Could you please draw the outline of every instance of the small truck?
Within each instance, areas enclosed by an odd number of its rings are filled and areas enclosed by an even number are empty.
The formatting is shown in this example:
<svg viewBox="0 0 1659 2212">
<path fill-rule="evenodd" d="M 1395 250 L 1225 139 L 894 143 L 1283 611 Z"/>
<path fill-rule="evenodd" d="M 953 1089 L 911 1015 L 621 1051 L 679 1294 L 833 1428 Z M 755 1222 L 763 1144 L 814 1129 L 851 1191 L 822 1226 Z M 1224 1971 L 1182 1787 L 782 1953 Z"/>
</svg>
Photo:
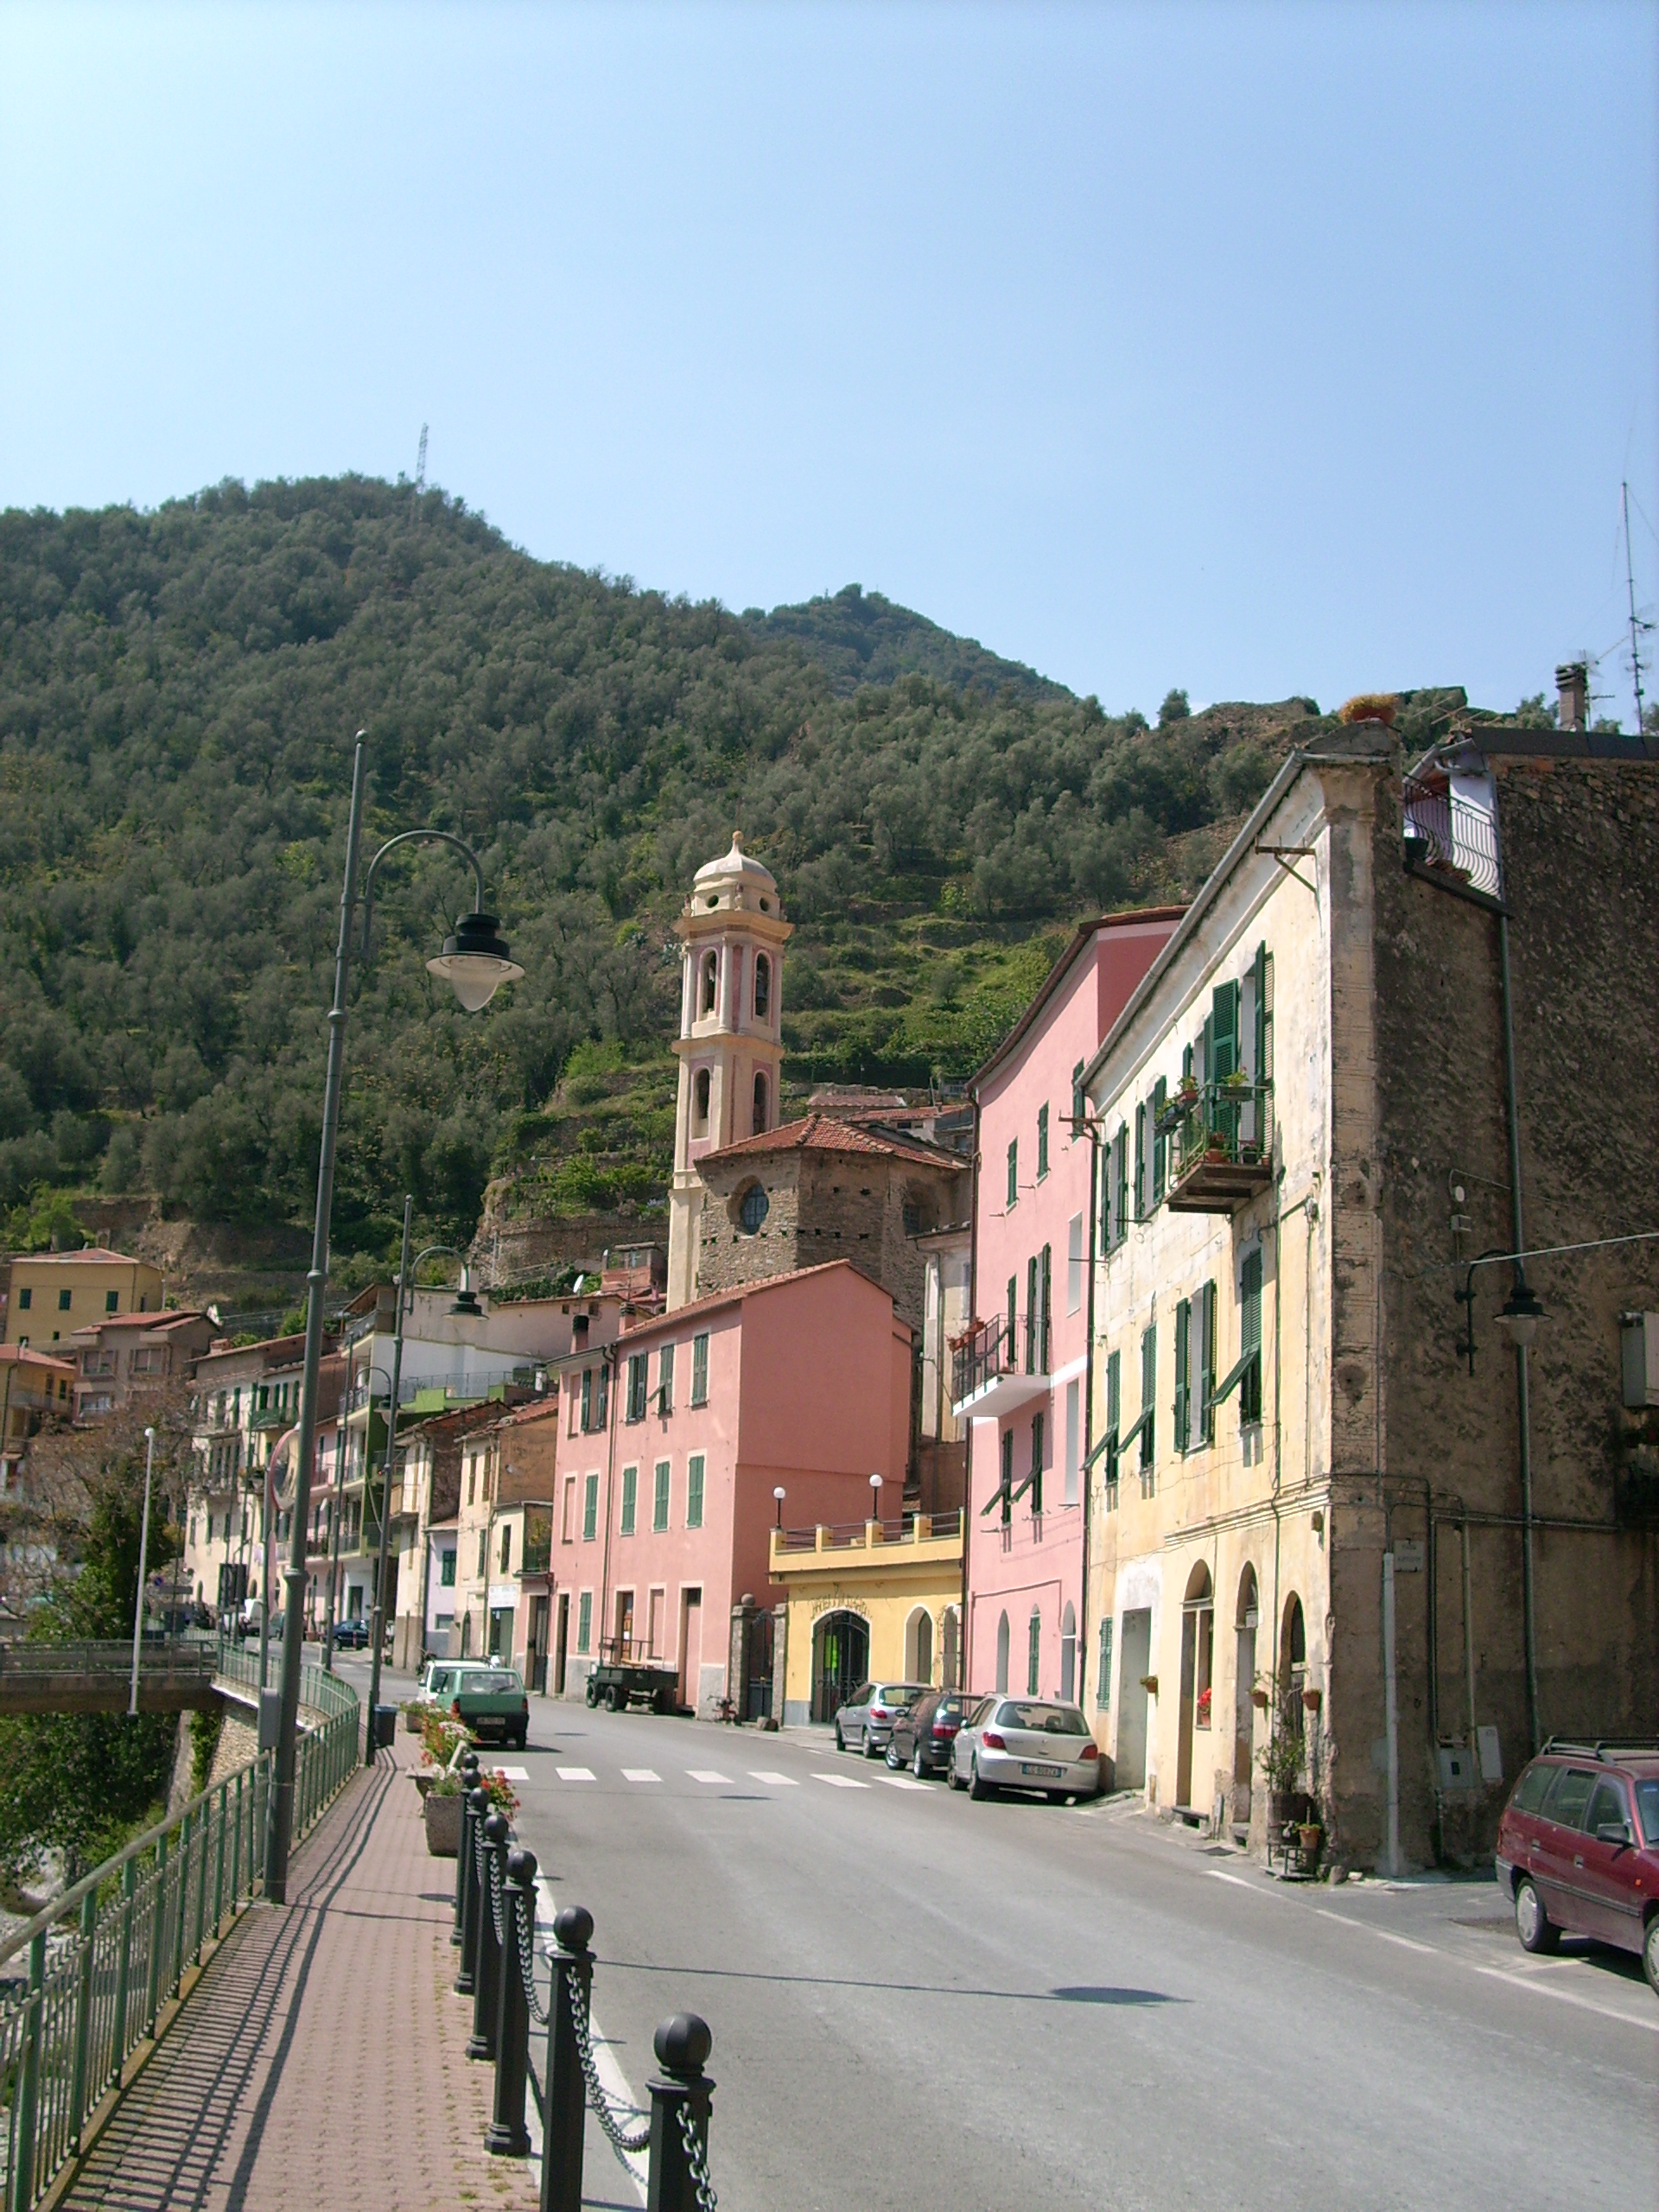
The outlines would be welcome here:
<svg viewBox="0 0 1659 2212">
<path fill-rule="evenodd" d="M 604 1704 L 613 1712 L 621 1713 L 633 1704 L 646 1704 L 658 1714 L 669 1715 L 679 1709 L 677 1669 L 646 1653 L 634 1638 L 625 1637 L 601 1640 L 597 1662 L 586 1684 L 586 1701 L 590 1707 Z"/>
</svg>

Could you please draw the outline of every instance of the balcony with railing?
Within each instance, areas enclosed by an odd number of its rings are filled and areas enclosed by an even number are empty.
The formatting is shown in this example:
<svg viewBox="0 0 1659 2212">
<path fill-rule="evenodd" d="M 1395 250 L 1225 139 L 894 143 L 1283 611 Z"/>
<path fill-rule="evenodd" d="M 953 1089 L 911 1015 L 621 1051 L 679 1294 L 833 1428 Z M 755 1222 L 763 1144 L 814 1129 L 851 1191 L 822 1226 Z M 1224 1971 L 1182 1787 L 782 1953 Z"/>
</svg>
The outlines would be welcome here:
<svg viewBox="0 0 1659 2212">
<path fill-rule="evenodd" d="M 1232 1214 L 1272 1183 L 1272 1086 L 1240 1075 L 1215 1082 L 1184 1084 L 1166 1105 L 1155 1127 L 1169 1144 L 1169 1180 L 1165 1201 L 1170 1211 Z"/>
<path fill-rule="evenodd" d="M 954 1344 L 952 1359 L 952 1405 L 958 1417 L 969 1413 L 982 1418 L 1003 1414 L 1048 1394 L 1052 1334 L 1047 1315 L 1040 1312 L 1022 1316 L 1002 1314 L 980 1325 Z"/>
<path fill-rule="evenodd" d="M 923 1562 L 935 1564 L 961 1559 L 963 1516 L 958 1510 L 931 1516 L 912 1513 L 899 1519 L 772 1529 L 770 1538 L 770 1564 L 773 1580 L 779 1579 L 779 1569 L 791 1574 L 818 1568 L 833 1576 L 858 1563 L 900 1568 Z"/>
<path fill-rule="evenodd" d="M 1442 766 L 1427 764 L 1404 779 L 1404 856 L 1408 868 L 1486 900 L 1501 902 L 1503 889 L 1495 798 L 1489 777 L 1451 772 Z"/>
</svg>

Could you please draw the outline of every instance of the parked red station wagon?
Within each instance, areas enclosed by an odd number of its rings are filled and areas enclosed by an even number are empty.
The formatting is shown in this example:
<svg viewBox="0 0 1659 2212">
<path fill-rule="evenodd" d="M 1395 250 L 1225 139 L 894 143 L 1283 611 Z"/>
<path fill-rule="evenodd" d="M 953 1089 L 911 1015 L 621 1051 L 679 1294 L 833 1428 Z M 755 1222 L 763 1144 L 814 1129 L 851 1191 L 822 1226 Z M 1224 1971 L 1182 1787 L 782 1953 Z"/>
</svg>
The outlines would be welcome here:
<svg viewBox="0 0 1659 2212">
<path fill-rule="evenodd" d="M 1659 1994 L 1659 1743 L 1583 1742 L 1553 1738 L 1522 1774 L 1502 1818 L 1496 1849 L 1496 1877 L 1514 1903 L 1518 1940 L 1530 1953 L 1553 1950 L 1562 1933 L 1586 1936 L 1640 1955 L 1649 1983 Z"/>
</svg>

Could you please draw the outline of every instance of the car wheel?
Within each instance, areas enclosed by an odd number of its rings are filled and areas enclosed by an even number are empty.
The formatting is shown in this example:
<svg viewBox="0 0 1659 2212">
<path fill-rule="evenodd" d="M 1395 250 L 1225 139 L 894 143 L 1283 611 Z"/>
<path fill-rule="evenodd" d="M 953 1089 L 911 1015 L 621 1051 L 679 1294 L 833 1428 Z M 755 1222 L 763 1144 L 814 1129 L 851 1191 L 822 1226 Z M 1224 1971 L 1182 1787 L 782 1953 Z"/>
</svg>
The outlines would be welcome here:
<svg viewBox="0 0 1659 2212">
<path fill-rule="evenodd" d="M 1516 1888 L 1515 1901 L 1516 1933 L 1522 1948 L 1530 1953 L 1548 1953 L 1557 1948 L 1560 1930 L 1550 1921 L 1535 1885 L 1529 1878 L 1523 1878 Z"/>
<path fill-rule="evenodd" d="M 1069 1793 L 1062 1790 L 1049 1790 L 1046 1794 L 1050 1805 L 1063 1806 L 1069 1802 Z"/>
<path fill-rule="evenodd" d="M 514 1740 L 518 1749 L 522 1751 L 527 1749 L 528 1732 L 527 1726 L 519 1729 Z"/>
<path fill-rule="evenodd" d="M 835 1729 L 836 1746 L 837 1752 L 844 1753 L 848 1749 L 842 1724 L 837 1718 Z"/>
<path fill-rule="evenodd" d="M 862 1745 L 862 1754 L 868 1759 L 873 1759 L 881 1755 L 881 1747 L 875 1742 L 867 1724 L 863 1733 Z"/>
<path fill-rule="evenodd" d="M 1643 1953 L 1643 1965 L 1647 1980 L 1656 1993 L 1659 1995 L 1659 1912 L 1656 1912 L 1649 1919 L 1646 1929 Z"/>
<path fill-rule="evenodd" d="M 898 1753 L 895 1740 L 890 1738 L 885 1755 L 885 1764 L 890 1771 L 898 1771 L 903 1764 Z"/>
<path fill-rule="evenodd" d="M 959 1790 L 965 1786 L 960 1776 L 953 1756 L 947 1771 L 947 1777 L 950 1788 L 954 1791 Z"/>
<path fill-rule="evenodd" d="M 914 1749 L 912 1763 L 912 1773 L 918 1780 L 926 1778 L 927 1769 L 925 1764 L 921 1745 L 918 1741 Z"/>
<path fill-rule="evenodd" d="M 970 1797 L 976 1802 L 983 1802 L 995 1796 L 997 1793 L 998 1786 L 984 1780 L 980 1774 L 976 1753 L 971 1762 L 969 1788 Z"/>
<path fill-rule="evenodd" d="M 594 1676 L 590 1675 L 585 1687 L 585 1701 L 590 1708 L 597 1708 L 599 1694 L 596 1681 Z"/>
<path fill-rule="evenodd" d="M 618 1684 L 611 1688 L 608 1697 L 608 1709 L 614 1713 L 620 1713 L 625 1709 L 626 1700 L 626 1693 L 621 1685 Z"/>
</svg>

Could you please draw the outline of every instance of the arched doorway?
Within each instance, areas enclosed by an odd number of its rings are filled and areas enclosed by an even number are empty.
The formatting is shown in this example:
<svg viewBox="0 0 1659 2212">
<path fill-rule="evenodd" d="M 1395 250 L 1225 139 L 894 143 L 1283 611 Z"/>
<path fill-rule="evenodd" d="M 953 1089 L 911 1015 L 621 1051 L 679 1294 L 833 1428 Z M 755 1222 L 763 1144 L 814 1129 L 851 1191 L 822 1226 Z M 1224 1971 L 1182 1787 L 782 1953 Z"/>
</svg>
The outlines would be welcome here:
<svg viewBox="0 0 1659 2212">
<path fill-rule="evenodd" d="M 868 1665 L 868 1624 L 861 1617 L 845 1611 L 826 1614 L 815 1626 L 813 1642 L 812 1717 L 817 1721 L 830 1721 L 854 1689 L 866 1679 Z"/>
<path fill-rule="evenodd" d="M 1236 1826 L 1247 1826 L 1250 1817 L 1254 1757 L 1255 1707 L 1251 1700 L 1255 1681 L 1255 1643 L 1258 1617 L 1258 1589 L 1254 1567 L 1247 1562 L 1240 1576 L 1236 1615 L 1235 1743 L 1234 1747 L 1232 1821 Z"/>
<path fill-rule="evenodd" d="M 1062 1701 L 1069 1703 L 1076 1700 L 1076 1656 L 1077 1637 L 1075 1608 L 1069 1600 L 1063 1608 L 1060 1652 L 1060 1695 Z"/>
<path fill-rule="evenodd" d="M 932 1681 L 933 1633 L 931 1618 L 925 1608 L 918 1607 L 912 1611 L 906 1624 L 904 1641 L 904 1661 L 906 1679 L 913 1683 L 931 1684 Z"/>
<path fill-rule="evenodd" d="M 957 1608 L 946 1607 L 943 1618 L 941 1643 L 942 1647 L 941 1684 L 945 1690 L 960 1688 L 960 1622 Z"/>
<path fill-rule="evenodd" d="M 1306 1680 L 1305 1618 L 1300 1599 L 1294 1592 L 1287 1600 L 1281 1621 L 1278 1684 L 1281 1724 L 1300 1736 L 1304 1727 L 1302 1694 Z"/>
<path fill-rule="evenodd" d="M 1178 1724 L 1177 1806 L 1189 1808 L 1192 1803 L 1195 1735 L 1204 1742 L 1211 1741 L 1213 1655 L 1213 1592 L 1208 1567 L 1201 1561 L 1191 1571 L 1183 1606 L 1180 1684 Z"/>
<path fill-rule="evenodd" d="M 1000 1694 L 1006 1694 L 1008 1687 L 1008 1672 L 1010 1633 L 1007 1616 L 1005 1611 L 1000 1615 L 996 1639 L 995 1690 Z"/>
</svg>

